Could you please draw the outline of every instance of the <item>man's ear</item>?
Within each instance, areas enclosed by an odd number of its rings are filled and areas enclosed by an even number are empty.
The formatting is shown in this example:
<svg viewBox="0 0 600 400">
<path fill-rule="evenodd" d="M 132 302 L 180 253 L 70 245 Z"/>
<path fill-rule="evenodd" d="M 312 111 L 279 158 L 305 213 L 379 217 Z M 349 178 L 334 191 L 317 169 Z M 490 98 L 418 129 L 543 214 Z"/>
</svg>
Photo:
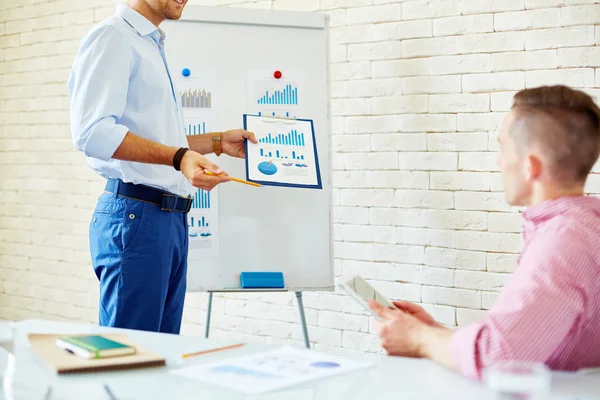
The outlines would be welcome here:
<svg viewBox="0 0 600 400">
<path fill-rule="evenodd" d="M 541 160 L 536 156 L 532 154 L 528 154 L 525 160 L 525 177 L 527 181 L 532 181 L 536 179 L 541 175 L 542 171 L 543 164 Z"/>
</svg>

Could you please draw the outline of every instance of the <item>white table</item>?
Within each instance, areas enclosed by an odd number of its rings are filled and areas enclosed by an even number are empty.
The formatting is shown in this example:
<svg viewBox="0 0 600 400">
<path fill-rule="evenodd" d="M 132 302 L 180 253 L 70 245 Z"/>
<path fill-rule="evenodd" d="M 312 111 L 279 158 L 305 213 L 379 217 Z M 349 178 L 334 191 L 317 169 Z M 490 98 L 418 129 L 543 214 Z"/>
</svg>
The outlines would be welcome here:
<svg viewBox="0 0 600 400">
<path fill-rule="evenodd" d="M 43 399 L 49 385 L 54 387 L 52 399 L 61 398 L 91 400 L 110 398 L 101 386 L 106 382 L 117 399 L 216 399 L 220 400 L 239 399 L 332 400 L 375 399 L 379 400 L 418 399 L 475 399 L 479 400 L 494 399 L 494 394 L 482 385 L 452 373 L 426 360 L 382 357 L 374 368 L 334 378 L 304 384 L 285 391 L 259 396 L 244 395 L 222 388 L 190 380 L 170 374 L 168 370 L 182 366 L 181 354 L 225 345 L 231 343 L 200 338 L 104 328 L 93 326 L 34 320 L 18 323 L 16 358 L 14 378 L 15 400 Z M 29 348 L 26 338 L 26 333 L 104 333 L 108 332 L 127 333 L 137 344 L 167 357 L 167 367 L 115 372 L 59 376 L 49 371 Z M 600 376 L 592 376 L 556 373 L 553 377 L 553 399 L 600 399 Z M 189 359 L 185 363 L 190 364 L 215 360 L 265 350 L 271 346 L 251 344 L 240 348 Z M 7 358 L 6 352 L 0 352 L 0 371 L 4 370 Z"/>
</svg>

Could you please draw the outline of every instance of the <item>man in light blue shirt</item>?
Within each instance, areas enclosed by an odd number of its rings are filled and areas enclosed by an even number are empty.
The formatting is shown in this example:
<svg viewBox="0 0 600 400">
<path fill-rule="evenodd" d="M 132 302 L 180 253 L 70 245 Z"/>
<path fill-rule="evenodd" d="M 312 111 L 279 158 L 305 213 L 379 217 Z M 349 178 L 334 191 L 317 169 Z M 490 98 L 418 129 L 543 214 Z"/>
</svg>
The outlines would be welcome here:
<svg viewBox="0 0 600 400">
<path fill-rule="evenodd" d="M 71 103 L 71 127 L 75 146 L 84 153 L 90 166 L 107 180 L 105 193 L 100 196 L 90 224 L 90 246 L 94 270 L 100 282 L 99 320 L 101 325 L 179 334 L 185 296 L 188 246 L 187 217 L 194 187 L 210 190 L 220 183 L 229 182 L 229 177 L 202 154 L 212 153 L 244 158 L 244 140 L 257 141 L 252 133 L 240 130 L 186 137 L 181 109 L 164 53 L 165 34 L 157 27 L 166 19 L 179 19 L 187 0 L 129 0 L 127 5 L 118 5 L 116 15 L 97 25 L 81 42 L 68 83 Z"/>
</svg>

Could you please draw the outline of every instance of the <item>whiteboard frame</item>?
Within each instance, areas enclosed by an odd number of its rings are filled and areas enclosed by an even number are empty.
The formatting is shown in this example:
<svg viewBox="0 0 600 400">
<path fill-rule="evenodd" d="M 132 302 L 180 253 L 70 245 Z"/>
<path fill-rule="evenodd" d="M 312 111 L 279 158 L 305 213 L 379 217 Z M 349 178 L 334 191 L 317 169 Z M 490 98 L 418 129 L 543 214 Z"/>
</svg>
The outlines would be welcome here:
<svg viewBox="0 0 600 400">
<path fill-rule="evenodd" d="M 329 187 L 324 186 L 323 190 L 330 190 L 329 203 L 329 244 L 331 285 L 326 287 L 287 287 L 280 289 L 245 289 L 239 288 L 198 290 L 186 292 L 193 293 L 276 292 L 331 291 L 335 291 L 335 270 L 333 205 L 334 201 L 333 184 L 333 166 L 331 98 L 331 68 L 330 19 L 330 15 L 319 13 L 226 7 L 187 5 L 180 19 L 170 23 L 181 23 L 192 22 L 222 24 L 241 25 L 319 30 L 324 30 L 326 43 L 326 91 L 328 141 L 330 155 L 328 168 L 330 179 Z"/>
</svg>

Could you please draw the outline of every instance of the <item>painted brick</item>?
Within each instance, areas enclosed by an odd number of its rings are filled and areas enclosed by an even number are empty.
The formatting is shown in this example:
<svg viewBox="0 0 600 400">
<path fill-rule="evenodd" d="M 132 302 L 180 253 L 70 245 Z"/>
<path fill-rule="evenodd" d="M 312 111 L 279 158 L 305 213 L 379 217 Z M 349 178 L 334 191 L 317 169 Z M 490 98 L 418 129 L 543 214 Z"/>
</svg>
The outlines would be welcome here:
<svg viewBox="0 0 600 400">
<path fill-rule="evenodd" d="M 471 112 L 490 112 L 490 96 L 487 94 L 453 94 L 447 95 L 433 94 L 429 96 L 429 112 L 434 113 Z"/>
<path fill-rule="evenodd" d="M 490 189 L 489 178 L 489 174 L 482 172 L 431 172 L 430 179 L 430 189 L 435 190 L 460 190 L 483 191 L 487 191 Z"/>
<path fill-rule="evenodd" d="M 522 220 L 521 216 L 517 213 L 490 213 L 488 221 L 489 231 L 494 232 L 507 232 L 520 233 L 522 230 Z"/>
<path fill-rule="evenodd" d="M 451 133 L 447 134 L 443 133 L 437 134 L 430 134 L 426 136 L 427 144 L 427 151 L 479 151 L 488 149 L 488 136 L 487 132 L 479 132 L 477 133 Z"/>
<path fill-rule="evenodd" d="M 397 207 L 408 208 L 423 208 L 427 209 L 431 208 L 436 209 L 450 209 L 454 208 L 454 193 L 441 191 L 399 190 L 397 190 L 395 194 L 395 204 Z"/>
<path fill-rule="evenodd" d="M 427 265 L 450 268 L 483 271 L 486 269 L 486 253 L 482 252 L 459 250 L 443 248 L 428 247 L 425 252 L 425 262 Z"/>
<path fill-rule="evenodd" d="M 403 18 L 404 20 L 413 19 L 434 18 L 455 15 L 459 15 L 459 11 L 454 1 L 443 0 L 438 2 L 424 1 L 408 1 L 402 3 Z"/>
<path fill-rule="evenodd" d="M 485 33 L 494 31 L 494 18 L 492 14 L 483 14 L 479 15 L 474 15 L 454 17 L 435 19 L 433 22 L 433 36 L 445 36 L 465 34 L 476 33 Z"/>
<path fill-rule="evenodd" d="M 533 70 L 558 68 L 559 64 L 558 50 L 541 50 L 539 51 L 524 51 L 492 54 L 492 70 L 496 71 Z"/>
<path fill-rule="evenodd" d="M 428 39 L 423 39 L 405 40 L 402 42 L 403 46 L 403 58 L 409 58 L 440 55 L 447 55 L 456 54 L 459 48 L 459 41 L 458 37 L 439 37 L 441 38 Z"/>
<path fill-rule="evenodd" d="M 390 5 L 373 6 L 362 8 L 351 8 L 346 11 L 346 22 L 350 25 L 357 24 L 380 23 L 382 22 L 397 21 L 401 19 L 401 4 L 388 4 Z"/>
<path fill-rule="evenodd" d="M 552 28 L 561 26 L 561 10 L 558 8 L 552 8 L 548 9 L 541 9 L 537 10 L 500 13 L 494 15 L 494 27 L 496 31 L 505 31 L 526 30 L 544 28 Z"/>
<path fill-rule="evenodd" d="M 428 172 L 416 171 L 374 171 L 372 177 L 371 183 L 373 188 L 383 188 L 406 189 L 428 189 L 429 185 L 429 176 Z"/>
<path fill-rule="evenodd" d="M 448 76 L 430 77 L 408 77 L 403 79 L 403 92 L 407 94 L 450 93 L 459 93 L 461 90 L 461 77 L 449 75 Z"/>
<path fill-rule="evenodd" d="M 481 308 L 481 292 L 473 290 L 468 290 L 452 288 L 448 288 L 428 286 L 423 286 L 422 293 L 423 302 L 427 303 L 461 307 L 466 308 L 472 308 L 477 309 Z"/>
<path fill-rule="evenodd" d="M 459 74 L 488 72 L 491 71 L 491 54 L 469 54 L 457 56 L 456 55 L 446 56 L 432 57 L 425 59 L 427 62 L 427 69 L 429 74 L 436 75 Z"/>
<path fill-rule="evenodd" d="M 460 54 L 473 53 L 487 53 L 525 50 L 525 34 L 521 32 L 498 32 L 494 33 L 475 34 L 460 36 L 458 48 Z"/>
<path fill-rule="evenodd" d="M 406 60 L 376 61 L 372 62 L 372 74 L 373 78 L 390 78 L 426 75 L 428 66 L 427 61 L 430 59 L 410 59 Z"/>
<path fill-rule="evenodd" d="M 463 76 L 462 85 L 463 91 L 475 93 L 480 92 L 490 92 L 512 90 L 519 90 L 525 88 L 525 73 L 520 71 L 514 72 L 502 72 L 478 74 L 472 74 Z"/>
<path fill-rule="evenodd" d="M 426 149 L 426 135 L 419 133 L 393 133 L 391 134 L 375 134 L 371 135 L 371 151 L 420 151 Z"/>
<path fill-rule="evenodd" d="M 529 31 L 525 33 L 525 50 L 552 49 L 566 47 L 573 47 L 593 45 L 595 40 L 595 32 L 594 27 L 583 26 L 581 27 L 574 27 L 538 30 Z"/>
<path fill-rule="evenodd" d="M 371 109 L 374 114 L 393 114 L 416 113 L 424 113 L 428 111 L 428 97 L 423 95 L 407 96 L 387 97 L 383 97 L 371 99 Z"/>
<path fill-rule="evenodd" d="M 458 326 L 466 326 L 472 323 L 477 322 L 481 320 L 485 317 L 486 311 L 482 310 L 457 309 L 457 322 Z"/>
<path fill-rule="evenodd" d="M 565 7 L 560 8 L 561 14 L 561 22 L 562 26 L 596 24 L 600 24 L 600 4 L 596 4 L 592 5 Z"/>
<path fill-rule="evenodd" d="M 590 68 L 585 69 L 571 69 L 557 70 L 535 71 L 529 71 L 525 72 L 526 88 L 532 88 L 544 85 L 562 84 L 574 87 L 589 87 L 594 86 L 595 78 L 594 73 L 594 69 Z"/>
<path fill-rule="evenodd" d="M 502 274 L 487 272 L 457 270 L 455 276 L 455 286 L 464 288 L 473 289 L 493 291 L 500 291 L 509 277 L 509 274 Z"/>
<path fill-rule="evenodd" d="M 514 254 L 508 254 L 488 253 L 486 263 L 487 271 L 499 273 L 510 273 L 514 271 L 517 263 L 518 255 Z"/>
<path fill-rule="evenodd" d="M 420 152 L 420 153 L 399 152 L 400 169 L 409 170 L 436 170 L 440 171 L 451 170 L 456 170 L 457 166 L 457 153 L 443 153 L 439 152 L 427 153 Z"/>
</svg>

